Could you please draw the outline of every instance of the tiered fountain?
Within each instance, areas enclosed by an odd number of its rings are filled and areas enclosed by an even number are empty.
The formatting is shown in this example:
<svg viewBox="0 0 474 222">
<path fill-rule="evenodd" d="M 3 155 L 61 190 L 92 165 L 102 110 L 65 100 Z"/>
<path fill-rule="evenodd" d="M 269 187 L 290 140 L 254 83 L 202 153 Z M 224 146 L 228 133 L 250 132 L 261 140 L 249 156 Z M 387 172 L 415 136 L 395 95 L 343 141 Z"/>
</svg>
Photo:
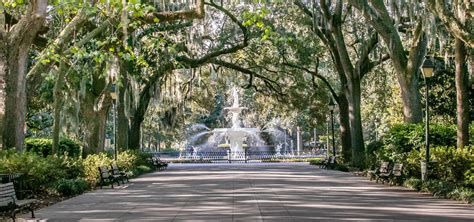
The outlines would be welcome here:
<svg viewBox="0 0 474 222">
<path fill-rule="evenodd" d="M 228 138 L 230 147 L 230 154 L 229 158 L 232 160 L 236 160 L 243 159 L 245 155 L 241 155 L 245 152 L 243 145 L 244 139 L 248 136 L 252 136 L 261 131 L 256 128 L 245 128 L 241 127 L 240 113 L 247 107 L 240 107 L 239 102 L 239 95 L 237 89 L 234 87 L 232 90 L 233 102 L 232 106 L 223 109 L 230 111 L 232 115 L 232 128 L 217 128 L 211 131 L 215 134 L 224 134 Z"/>
</svg>

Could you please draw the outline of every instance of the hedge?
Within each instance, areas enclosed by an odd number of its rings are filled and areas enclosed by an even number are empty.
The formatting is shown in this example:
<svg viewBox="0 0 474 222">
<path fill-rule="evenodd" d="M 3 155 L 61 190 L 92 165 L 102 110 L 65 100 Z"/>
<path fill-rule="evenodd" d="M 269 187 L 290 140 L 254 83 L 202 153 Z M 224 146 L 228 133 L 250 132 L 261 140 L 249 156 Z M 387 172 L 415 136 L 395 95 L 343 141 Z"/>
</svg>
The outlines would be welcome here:
<svg viewBox="0 0 474 222">
<path fill-rule="evenodd" d="M 48 138 L 26 138 L 25 141 L 26 150 L 34 152 L 39 154 L 45 157 L 52 154 L 52 139 Z M 57 153 L 62 155 L 67 153 L 68 156 L 79 157 L 81 154 L 81 146 L 74 141 L 68 138 L 60 138 L 59 145 Z"/>
</svg>

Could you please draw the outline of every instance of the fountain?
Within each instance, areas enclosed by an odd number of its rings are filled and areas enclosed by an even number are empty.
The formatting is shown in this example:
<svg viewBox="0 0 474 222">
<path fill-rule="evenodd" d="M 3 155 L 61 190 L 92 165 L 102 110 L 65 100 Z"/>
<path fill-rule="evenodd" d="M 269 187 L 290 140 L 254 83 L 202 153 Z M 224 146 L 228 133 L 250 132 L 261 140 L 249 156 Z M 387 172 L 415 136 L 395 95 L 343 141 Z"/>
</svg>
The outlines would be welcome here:
<svg viewBox="0 0 474 222">
<path fill-rule="evenodd" d="M 245 153 L 243 145 L 244 139 L 248 136 L 252 136 L 259 132 L 260 130 L 256 128 L 245 128 L 241 127 L 242 124 L 240 118 L 241 111 L 248 108 L 244 107 L 240 107 L 239 100 L 239 95 L 237 89 L 234 87 L 232 90 L 233 103 L 231 107 L 224 108 L 224 110 L 228 110 L 232 115 L 232 124 L 231 128 L 217 128 L 211 131 L 215 134 L 224 134 L 228 138 L 230 147 L 230 154 L 229 158 L 232 160 L 237 160 L 242 159 L 245 157 L 241 154 Z"/>
</svg>

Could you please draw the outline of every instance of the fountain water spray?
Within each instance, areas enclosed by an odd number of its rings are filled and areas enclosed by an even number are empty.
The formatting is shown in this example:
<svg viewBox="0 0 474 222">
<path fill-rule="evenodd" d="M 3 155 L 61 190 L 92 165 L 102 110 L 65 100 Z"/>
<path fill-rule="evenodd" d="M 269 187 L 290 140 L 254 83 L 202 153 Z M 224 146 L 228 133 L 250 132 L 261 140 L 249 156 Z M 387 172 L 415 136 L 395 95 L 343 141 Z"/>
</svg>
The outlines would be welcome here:
<svg viewBox="0 0 474 222">
<path fill-rule="evenodd" d="M 224 134 L 228 138 L 230 147 L 230 154 L 231 152 L 230 160 L 239 160 L 245 157 L 241 154 L 246 151 L 244 150 L 243 145 L 244 139 L 248 136 L 252 136 L 261 131 L 256 128 L 245 128 L 241 127 L 241 122 L 240 117 L 241 111 L 248 108 L 244 107 L 240 107 L 239 100 L 239 96 L 238 91 L 235 86 L 232 90 L 233 103 L 231 107 L 224 108 L 224 110 L 228 110 L 232 116 L 231 121 L 232 119 L 232 124 L 231 128 L 217 128 L 211 131 L 215 134 Z"/>
</svg>

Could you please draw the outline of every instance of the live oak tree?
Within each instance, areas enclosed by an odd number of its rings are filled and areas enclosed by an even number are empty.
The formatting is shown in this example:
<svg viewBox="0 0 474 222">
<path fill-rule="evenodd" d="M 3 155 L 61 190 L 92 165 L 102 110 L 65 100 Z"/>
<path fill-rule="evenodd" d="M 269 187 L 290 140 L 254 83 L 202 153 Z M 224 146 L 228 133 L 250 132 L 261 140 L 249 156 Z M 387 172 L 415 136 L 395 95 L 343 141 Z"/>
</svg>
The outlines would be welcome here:
<svg viewBox="0 0 474 222">
<path fill-rule="evenodd" d="M 361 112 L 361 79 L 374 67 L 386 59 L 378 56 L 371 56 L 378 59 L 374 60 L 370 57 L 377 45 L 378 41 L 378 36 L 370 28 L 366 28 L 357 21 L 358 14 L 353 12 L 351 5 L 345 4 L 341 1 L 331 2 L 322 0 L 319 4 L 313 3 L 311 8 L 299 1 L 295 1 L 299 8 L 307 15 L 311 17 L 312 23 L 310 23 L 316 36 L 324 43 L 330 53 L 335 69 L 338 73 L 340 81 L 342 82 L 344 95 L 348 105 L 348 110 L 347 114 L 350 125 L 350 129 L 352 153 L 352 165 L 361 167 L 363 166 L 365 153 L 362 125 Z M 335 95 L 336 101 L 342 109 L 344 111 L 342 99 Z M 343 111 L 341 115 L 346 115 Z M 346 160 L 350 160 L 346 155 Z"/>
<path fill-rule="evenodd" d="M 428 39 L 424 31 L 423 26 L 425 21 L 424 10 L 418 2 L 403 2 L 391 1 L 389 6 L 382 0 L 348 0 L 350 4 L 359 10 L 365 19 L 376 31 L 383 40 L 388 50 L 390 58 L 396 72 L 398 81 L 401 91 L 401 96 L 403 104 L 403 111 L 405 122 L 410 123 L 418 123 L 422 121 L 422 112 L 420 98 L 419 85 L 420 68 L 425 58 L 428 43 Z M 405 47 L 402 40 L 410 41 Z M 402 36 L 411 36 L 411 38 L 402 39 Z"/>
<path fill-rule="evenodd" d="M 36 38 L 38 33 L 42 30 L 47 14 L 48 0 L 30 0 L 24 4 L 20 4 L 24 1 L 2 1 L 0 4 L 0 78 L 5 78 L 5 105 L 4 107 L 5 111 L 4 122 L 1 128 L 3 131 L 3 147 L 9 148 L 14 147 L 19 151 L 23 150 L 24 130 L 26 112 L 26 81 L 28 54 L 30 48 Z M 13 8 L 19 7 L 18 13 L 12 13 Z"/>
<path fill-rule="evenodd" d="M 447 2 L 438 0 L 426 0 L 430 10 L 436 17 L 440 19 L 454 39 L 455 72 L 457 112 L 457 147 L 462 148 L 469 144 L 469 126 L 470 122 L 469 115 L 470 110 L 469 101 L 469 73 L 467 65 L 469 59 L 474 60 L 473 52 L 474 48 L 474 14 L 472 10 L 472 2 L 454 1 Z"/>
</svg>

